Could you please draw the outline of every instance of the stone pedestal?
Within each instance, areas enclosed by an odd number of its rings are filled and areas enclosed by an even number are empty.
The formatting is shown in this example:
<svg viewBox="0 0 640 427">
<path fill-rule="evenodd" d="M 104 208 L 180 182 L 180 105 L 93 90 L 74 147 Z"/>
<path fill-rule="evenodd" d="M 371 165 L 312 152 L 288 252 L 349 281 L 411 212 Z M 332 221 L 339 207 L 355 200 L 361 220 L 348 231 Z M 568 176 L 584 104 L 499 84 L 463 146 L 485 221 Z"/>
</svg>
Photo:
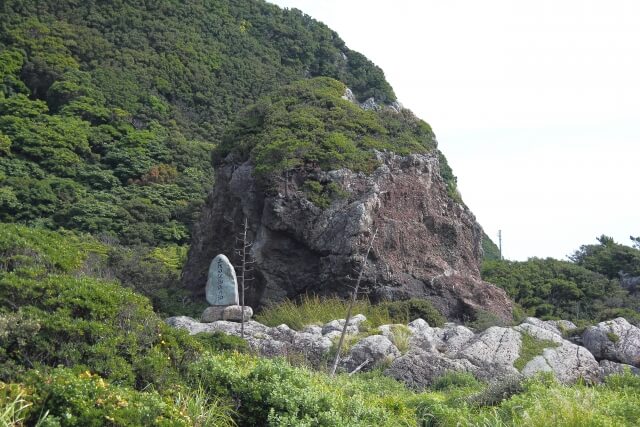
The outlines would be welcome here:
<svg viewBox="0 0 640 427">
<path fill-rule="evenodd" d="M 201 317 L 201 322 L 205 323 L 209 323 L 222 320 L 236 322 L 242 322 L 242 307 L 238 305 L 230 305 L 228 306 L 211 306 L 205 309 Z M 253 311 L 251 307 L 245 305 L 244 310 L 244 320 L 247 321 L 251 319 L 253 315 Z"/>
</svg>

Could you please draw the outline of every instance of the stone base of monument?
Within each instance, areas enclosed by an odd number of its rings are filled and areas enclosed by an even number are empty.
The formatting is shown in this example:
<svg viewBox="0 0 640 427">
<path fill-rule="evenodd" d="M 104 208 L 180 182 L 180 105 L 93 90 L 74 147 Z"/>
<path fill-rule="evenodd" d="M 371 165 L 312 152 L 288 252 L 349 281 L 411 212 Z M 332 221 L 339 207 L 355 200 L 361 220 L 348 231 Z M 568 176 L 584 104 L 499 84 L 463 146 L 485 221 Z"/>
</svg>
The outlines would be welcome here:
<svg viewBox="0 0 640 427">
<path fill-rule="evenodd" d="M 209 323 L 221 320 L 236 322 L 242 322 L 242 307 L 239 305 L 230 305 L 228 306 L 211 306 L 205 309 L 201 317 L 201 322 L 205 323 Z M 253 315 L 253 311 L 251 307 L 245 305 L 244 310 L 244 320 L 247 321 L 251 319 Z"/>
</svg>

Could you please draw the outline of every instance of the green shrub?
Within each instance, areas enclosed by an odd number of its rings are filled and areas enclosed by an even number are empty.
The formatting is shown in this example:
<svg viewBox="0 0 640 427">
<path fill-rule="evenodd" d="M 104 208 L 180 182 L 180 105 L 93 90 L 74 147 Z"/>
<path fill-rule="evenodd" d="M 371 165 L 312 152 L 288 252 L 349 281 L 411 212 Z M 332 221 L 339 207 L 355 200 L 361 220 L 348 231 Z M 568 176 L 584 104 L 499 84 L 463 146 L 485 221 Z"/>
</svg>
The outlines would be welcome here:
<svg viewBox="0 0 640 427">
<path fill-rule="evenodd" d="M 431 385 L 431 389 L 439 391 L 449 390 L 453 388 L 470 388 L 477 389 L 482 385 L 471 373 L 465 372 L 455 372 L 448 372 L 434 380 L 433 384 Z"/>
<path fill-rule="evenodd" d="M 30 404 L 26 421 L 29 424 L 35 423 L 41 415 L 46 413 L 47 417 L 41 422 L 41 426 L 78 426 L 84 427 L 108 425 L 129 426 L 189 426 L 193 425 L 189 416 L 170 400 L 162 397 L 156 392 L 139 392 L 127 387 L 115 385 L 88 371 L 81 372 L 76 369 L 56 368 L 46 374 L 33 370 L 23 377 L 24 387 L 31 392 L 25 398 Z"/>
<path fill-rule="evenodd" d="M 344 376 L 334 378 L 302 368 L 293 368 L 282 359 L 258 359 L 250 356 L 237 354 L 221 354 L 202 359 L 191 366 L 191 375 L 200 382 L 210 395 L 233 397 L 238 404 L 237 415 L 239 425 L 300 426 L 310 425 L 321 426 L 412 426 L 416 425 L 415 414 L 409 404 L 411 393 L 400 384 L 392 380 L 371 375 L 359 378 Z"/>
<path fill-rule="evenodd" d="M 180 369 L 200 351 L 201 346 L 183 332 L 170 328 L 153 312 L 147 299 L 117 284 L 89 278 L 77 278 L 60 275 L 50 275 L 40 279 L 22 277 L 13 273 L 0 274 L 0 364 L 1 380 L 10 380 L 30 366 L 41 364 L 49 366 L 83 366 L 108 378 L 127 384 L 142 387 L 151 384 L 161 387 L 168 386 L 168 380 L 175 380 Z M 17 312 L 11 312 L 15 307 L 21 307 Z M 2 331 L 3 323 L 10 326 Z"/>
<path fill-rule="evenodd" d="M 219 331 L 212 333 L 199 333 L 193 336 L 196 339 L 203 345 L 204 349 L 213 352 L 230 351 L 234 352 L 247 353 L 249 350 L 249 345 L 245 340 L 239 337 L 230 335 Z"/>
</svg>

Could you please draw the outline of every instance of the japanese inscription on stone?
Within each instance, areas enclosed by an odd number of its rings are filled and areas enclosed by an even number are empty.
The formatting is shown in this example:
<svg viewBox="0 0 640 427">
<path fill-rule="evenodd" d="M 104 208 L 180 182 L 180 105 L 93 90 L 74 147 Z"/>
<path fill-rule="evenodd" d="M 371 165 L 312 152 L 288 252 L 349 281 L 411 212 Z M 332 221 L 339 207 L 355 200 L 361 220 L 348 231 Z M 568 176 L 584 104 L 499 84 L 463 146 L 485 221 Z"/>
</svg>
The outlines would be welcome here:
<svg viewBox="0 0 640 427">
<path fill-rule="evenodd" d="M 217 306 L 238 305 L 238 291 L 237 280 L 234 268 L 225 255 L 221 254 L 214 258 L 210 265 L 208 273 L 208 277 L 205 290 L 206 294 L 206 298 L 209 304 Z"/>
</svg>

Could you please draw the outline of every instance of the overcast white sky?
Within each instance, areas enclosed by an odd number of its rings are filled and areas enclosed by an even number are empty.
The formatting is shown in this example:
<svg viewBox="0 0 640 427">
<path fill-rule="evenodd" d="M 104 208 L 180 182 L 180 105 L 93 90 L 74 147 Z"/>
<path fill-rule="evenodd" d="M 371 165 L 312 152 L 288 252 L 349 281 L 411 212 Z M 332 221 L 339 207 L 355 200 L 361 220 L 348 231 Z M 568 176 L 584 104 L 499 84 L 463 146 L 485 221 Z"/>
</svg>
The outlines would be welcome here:
<svg viewBox="0 0 640 427">
<path fill-rule="evenodd" d="M 529 1 L 507 0 L 421 0 L 273 0 L 279 6 L 300 9 L 338 32 L 349 48 L 359 51 L 382 68 L 401 102 L 433 127 L 441 148 L 458 177 L 460 192 L 487 233 L 497 242 L 497 231 L 502 229 L 505 258 L 523 260 L 533 256 L 563 258 L 583 244 L 593 242 L 601 234 L 611 235 L 620 243 L 629 244 L 628 235 L 640 235 L 640 8 L 638 0 L 545 0 Z"/>
</svg>

